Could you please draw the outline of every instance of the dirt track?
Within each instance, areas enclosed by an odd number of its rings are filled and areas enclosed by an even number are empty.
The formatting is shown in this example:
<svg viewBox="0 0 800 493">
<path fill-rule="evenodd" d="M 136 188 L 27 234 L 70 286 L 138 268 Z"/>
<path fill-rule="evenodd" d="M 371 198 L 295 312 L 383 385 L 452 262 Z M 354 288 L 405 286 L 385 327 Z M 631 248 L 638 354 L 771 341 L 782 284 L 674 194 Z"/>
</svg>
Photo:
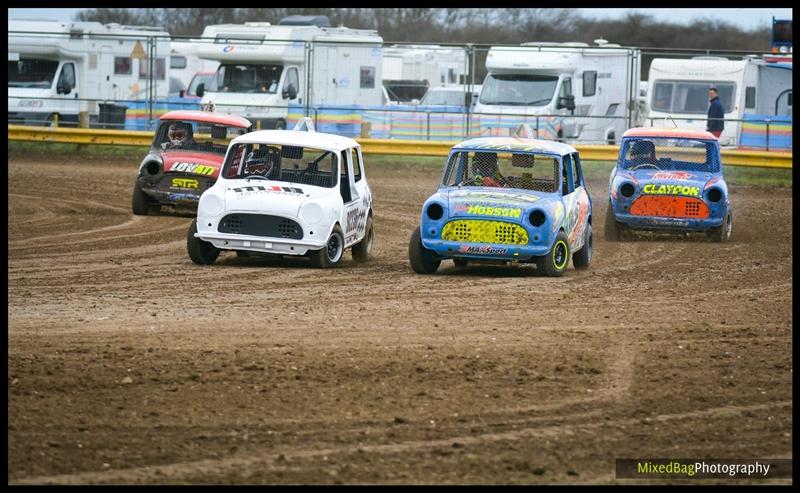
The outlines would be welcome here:
<svg viewBox="0 0 800 493">
<path fill-rule="evenodd" d="M 10 158 L 8 206 L 8 479 L 10 483 L 554 483 L 614 483 L 614 458 L 791 458 L 791 190 L 733 187 L 734 240 L 727 244 L 658 238 L 614 243 L 602 241 L 606 181 L 589 183 L 594 203 L 594 261 L 590 271 L 569 270 L 561 279 L 539 277 L 534 267 L 471 267 L 461 272 L 445 261 L 436 276 L 413 275 L 407 261 L 407 242 L 424 199 L 435 187 L 439 170 L 396 173 L 387 167 L 366 167 L 375 195 L 376 248 L 371 263 L 356 266 L 349 256 L 341 269 L 317 270 L 298 260 L 282 263 L 223 254 L 213 267 L 196 267 L 185 253 L 185 234 L 191 218 L 174 216 L 133 217 L 129 201 L 137 164 L 33 162 Z"/>
</svg>

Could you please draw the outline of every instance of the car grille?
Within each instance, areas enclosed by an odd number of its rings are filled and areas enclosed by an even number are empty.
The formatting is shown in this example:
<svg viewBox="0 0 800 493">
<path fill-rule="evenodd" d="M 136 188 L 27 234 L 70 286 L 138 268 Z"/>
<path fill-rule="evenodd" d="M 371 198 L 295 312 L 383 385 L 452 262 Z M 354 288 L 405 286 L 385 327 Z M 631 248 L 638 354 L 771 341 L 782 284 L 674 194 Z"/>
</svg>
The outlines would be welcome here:
<svg viewBox="0 0 800 493">
<path fill-rule="evenodd" d="M 709 214 L 708 206 L 700 199 L 688 197 L 670 196 L 642 196 L 635 200 L 630 209 L 631 214 L 644 216 L 659 217 L 682 218 L 691 218 L 698 219 L 707 218 Z"/>
<path fill-rule="evenodd" d="M 248 214 L 228 214 L 220 222 L 218 228 L 218 232 L 225 233 L 279 238 L 302 239 L 304 234 L 299 224 L 295 221 L 291 219 L 270 215 Z"/>
<path fill-rule="evenodd" d="M 476 220 L 458 220 L 447 223 L 442 230 L 442 239 L 450 241 L 455 241 L 469 243 L 517 244 L 523 245 L 528 243 L 528 238 L 527 231 L 519 225 L 500 221 Z"/>
</svg>

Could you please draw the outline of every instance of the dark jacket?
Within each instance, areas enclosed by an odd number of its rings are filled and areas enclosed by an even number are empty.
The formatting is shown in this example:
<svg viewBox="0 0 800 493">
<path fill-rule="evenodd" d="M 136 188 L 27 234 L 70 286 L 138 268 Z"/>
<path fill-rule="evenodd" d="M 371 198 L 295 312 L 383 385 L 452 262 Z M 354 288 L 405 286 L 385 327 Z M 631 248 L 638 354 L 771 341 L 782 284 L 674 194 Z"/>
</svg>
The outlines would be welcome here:
<svg viewBox="0 0 800 493">
<path fill-rule="evenodd" d="M 724 116 L 724 109 L 718 97 L 716 97 L 710 100 L 710 105 L 708 111 L 708 116 L 709 120 L 707 123 L 707 127 L 709 131 L 722 131 L 724 128 L 724 123 L 722 119 Z M 718 118 L 721 120 L 710 120 L 714 118 Z"/>
</svg>

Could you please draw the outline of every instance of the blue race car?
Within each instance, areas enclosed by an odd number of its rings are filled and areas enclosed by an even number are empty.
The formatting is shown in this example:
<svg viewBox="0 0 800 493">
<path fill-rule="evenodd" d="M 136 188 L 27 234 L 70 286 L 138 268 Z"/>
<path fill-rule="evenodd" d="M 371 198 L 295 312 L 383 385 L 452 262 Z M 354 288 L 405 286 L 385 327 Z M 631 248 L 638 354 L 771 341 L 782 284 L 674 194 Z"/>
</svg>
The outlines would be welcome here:
<svg viewBox="0 0 800 493">
<path fill-rule="evenodd" d="M 443 259 L 452 259 L 457 267 L 463 267 L 472 261 L 488 261 L 536 263 L 538 270 L 548 276 L 561 276 L 567 268 L 571 256 L 575 268 L 588 268 L 592 256 L 591 201 L 586 190 L 578 152 L 571 146 L 550 141 L 508 137 L 492 137 L 468 140 L 453 147 L 449 153 L 438 191 L 424 202 L 420 227 L 413 232 L 409 246 L 409 259 L 414 271 L 421 274 L 434 274 Z"/>
<path fill-rule="evenodd" d="M 713 135 L 704 131 L 655 128 L 636 128 L 626 131 L 622 138 L 617 165 L 610 177 L 608 210 L 606 215 L 605 238 L 610 241 L 620 240 L 625 229 L 682 232 L 705 232 L 713 241 L 723 242 L 729 240 L 732 232 L 732 216 L 727 185 L 723 177 L 719 143 Z"/>
</svg>

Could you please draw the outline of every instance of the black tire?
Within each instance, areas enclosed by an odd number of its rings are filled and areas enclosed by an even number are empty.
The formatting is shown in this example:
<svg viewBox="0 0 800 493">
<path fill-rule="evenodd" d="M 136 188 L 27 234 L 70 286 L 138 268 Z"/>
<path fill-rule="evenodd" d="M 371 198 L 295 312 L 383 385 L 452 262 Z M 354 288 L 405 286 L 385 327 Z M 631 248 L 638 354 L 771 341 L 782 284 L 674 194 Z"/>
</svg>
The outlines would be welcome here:
<svg viewBox="0 0 800 493">
<path fill-rule="evenodd" d="M 585 238 L 584 244 L 582 248 L 573 254 L 573 266 L 577 269 L 585 269 L 589 267 L 592 259 L 592 231 L 591 224 L 588 223 L 584 234 Z"/>
<path fill-rule="evenodd" d="M 454 257 L 453 260 L 455 267 L 460 268 L 464 268 L 468 266 L 469 262 L 469 260 L 465 258 L 461 257 Z"/>
<path fill-rule="evenodd" d="M 282 120 L 278 120 L 275 124 L 275 125 L 274 129 L 278 130 L 282 130 L 286 129 L 286 122 Z"/>
<path fill-rule="evenodd" d="M 540 272 L 549 277 L 560 277 L 568 267 L 570 256 L 568 239 L 567 234 L 560 230 L 550 251 L 544 256 L 537 258 L 537 267 Z"/>
<path fill-rule="evenodd" d="M 622 226 L 615 218 L 615 216 L 611 202 L 609 201 L 606 213 L 605 224 L 605 237 L 606 241 L 620 241 L 622 238 Z"/>
<path fill-rule="evenodd" d="M 187 234 L 187 251 L 192 261 L 199 265 L 212 265 L 220 254 L 220 249 L 216 248 L 210 243 L 195 237 L 194 235 L 197 231 L 196 219 L 194 219 L 191 224 Z"/>
<path fill-rule="evenodd" d="M 366 225 L 366 232 L 363 239 L 352 247 L 352 254 L 354 261 L 361 263 L 369 260 L 374 240 L 374 234 L 371 216 L 368 215 Z"/>
<path fill-rule="evenodd" d="M 732 214 L 729 210 L 724 221 L 720 226 L 711 230 L 707 231 L 707 236 L 711 238 L 715 242 L 725 242 L 729 241 L 732 233 Z"/>
<path fill-rule="evenodd" d="M 137 180 L 134 186 L 133 194 L 132 199 L 132 208 L 133 214 L 138 215 L 147 215 L 150 207 L 149 200 L 147 196 L 140 186 Z"/>
<path fill-rule="evenodd" d="M 335 225 L 324 247 L 318 250 L 312 251 L 310 255 L 314 264 L 318 267 L 323 268 L 328 268 L 337 266 L 342 260 L 344 253 L 344 237 L 340 225 Z"/>
<path fill-rule="evenodd" d="M 420 229 L 418 226 L 412 233 L 409 244 L 409 259 L 413 270 L 419 274 L 431 274 L 437 271 L 442 259 L 437 258 L 434 252 L 424 247 L 421 241 Z"/>
</svg>

